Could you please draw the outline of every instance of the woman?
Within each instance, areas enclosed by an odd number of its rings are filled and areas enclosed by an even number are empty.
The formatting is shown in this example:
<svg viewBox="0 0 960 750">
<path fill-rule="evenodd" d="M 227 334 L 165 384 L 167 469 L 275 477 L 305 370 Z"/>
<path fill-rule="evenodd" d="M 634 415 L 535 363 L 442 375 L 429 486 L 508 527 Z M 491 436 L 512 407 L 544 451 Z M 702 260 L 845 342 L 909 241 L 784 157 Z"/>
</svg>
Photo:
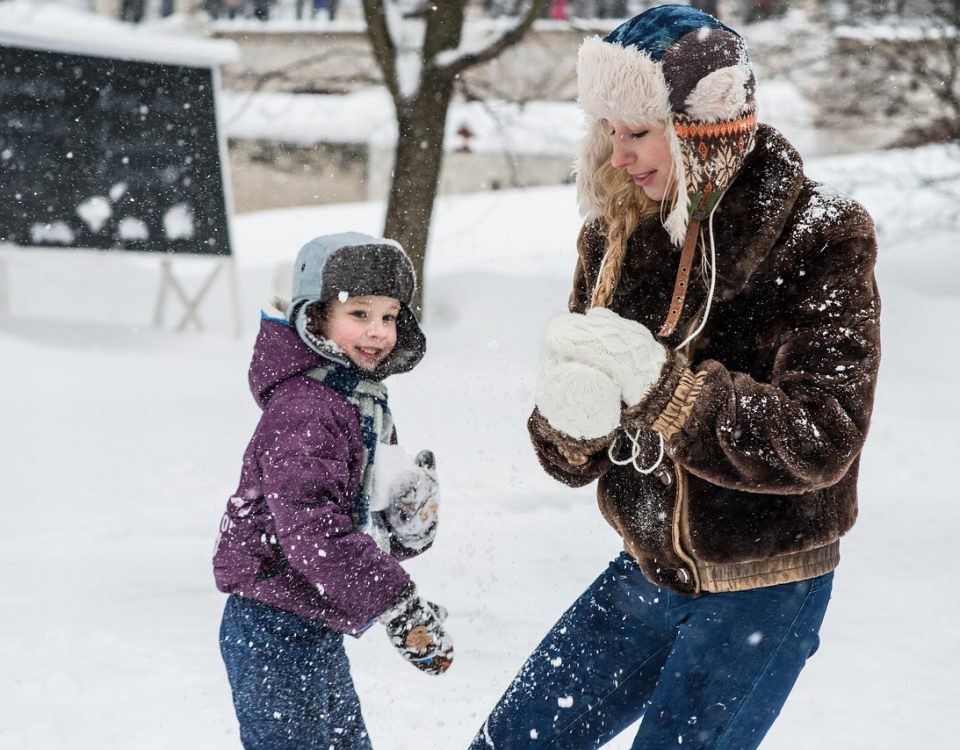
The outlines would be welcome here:
<svg viewBox="0 0 960 750">
<path fill-rule="evenodd" d="M 806 660 L 815 652 L 839 557 L 839 539 L 856 520 L 858 463 L 870 419 L 879 359 L 879 302 L 873 272 L 877 246 L 872 222 L 862 207 L 805 178 L 796 150 L 774 129 L 756 122 L 753 75 L 742 38 L 711 16 L 684 6 L 660 6 L 642 13 L 605 37 L 585 40 L 578 59 L 579 94 L 589 127 L 578 157 L 578 192 L 585 218 L 569 311 L 549 321 L 530 434 L 544 470 L 571 487 L 598 481 L 598 501 L 604 517 L 622 537 L 625 549 L 560 619 L 518 674 L 475 738 L 472 748 L 598 748 L 643 716 L 633 748 L 756 748 L 772 725 Z"/>
</svg>

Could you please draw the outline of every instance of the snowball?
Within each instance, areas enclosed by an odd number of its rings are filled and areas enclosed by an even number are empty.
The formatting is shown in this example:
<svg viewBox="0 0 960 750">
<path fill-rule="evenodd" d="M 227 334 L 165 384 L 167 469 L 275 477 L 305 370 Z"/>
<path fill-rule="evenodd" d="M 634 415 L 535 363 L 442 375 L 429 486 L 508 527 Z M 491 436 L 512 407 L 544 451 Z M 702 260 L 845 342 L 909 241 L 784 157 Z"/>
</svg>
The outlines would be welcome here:
<svg viewBox="0 0 960 750">
<path fill-rule="evenodd" d="M 109 192 L 110 199 L 115 202 L 119 200 L 127 191 L 128 187 L 128 183 L 121 181 L 112 186 Z"/>
<path fill-rule="evenodd" d="M 183 239 L 190 240 L 194 235 L 194 215 L 192 207 L 186 203 L 178 203 L 166 211 L 163 218 L 164 231 L 168 239 L 173 240 Z"/>
<path fill-rule="evenodd" d="M 398 445 L 390 445 L 378 442 L 374 458 L 374 478 L 370 501 L 370 511 L 382 511 L 389 507 L 392 486 L 401 476 L 417 469 L 414 458 L 407 453 Z M 346 296 L 346 291 L 340 293 Z"/>
<path fill-rule="evenodd" d="M 72 229 L 64 221 L 56 221 L 48 223 L 37 222 L 30 227 L 31 241 L 36 244 L 46 243 L 47 244 L 58 244 L 69 245 L 74 241 L 75 235 Z"/>
<path fill-rule="evenodd" d="M 76 212 L 93 233 L 97 233 L 101 230 L 113 213 L 110 203 L 105 196 L 91 196 L 77 207 Z"/>
<path fill-rule="evenodd" d="M 138 218 L 128 216 L 120 220 L 117 232 L 119 239 L 126 241 L 136 241 L 147 240 L 149 237 L 149 230 L 145 222 Z"/>
</svg>

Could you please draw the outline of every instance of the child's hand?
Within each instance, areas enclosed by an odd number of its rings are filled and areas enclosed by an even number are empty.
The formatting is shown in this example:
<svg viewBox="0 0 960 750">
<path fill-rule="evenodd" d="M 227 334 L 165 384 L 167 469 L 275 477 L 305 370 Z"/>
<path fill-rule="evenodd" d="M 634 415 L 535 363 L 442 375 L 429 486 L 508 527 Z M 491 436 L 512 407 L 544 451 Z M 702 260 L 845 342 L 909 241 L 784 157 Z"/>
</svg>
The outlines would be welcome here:
<svg viewBox="0 0 960 750">
<path fill-rule="evenodd" d="M 397 541 L 405 547 L 414 550 L 422 550 L 433 542 L 436 535 L 438 520 L 439 494 L 434 455 L 430 450 L 423 450 L 416 456 L 415 465 L 412 469 L 397 476 L 391 485 L 389 504 L 385 511 L 386 520 Z"/>
<path fill-rule="evenodd" d="M 379 616 L 379 620 L 385 625 L 388 637 L 401 656 L 422 671 L 436 675 L 444 673 L 451 665 L 453 658 L 453 641 L 441 626 L 446 617 L 446 610 L 423 599 L 417 593 L 412 579 L 406 584 L 396 602 Z"/>
</svg>

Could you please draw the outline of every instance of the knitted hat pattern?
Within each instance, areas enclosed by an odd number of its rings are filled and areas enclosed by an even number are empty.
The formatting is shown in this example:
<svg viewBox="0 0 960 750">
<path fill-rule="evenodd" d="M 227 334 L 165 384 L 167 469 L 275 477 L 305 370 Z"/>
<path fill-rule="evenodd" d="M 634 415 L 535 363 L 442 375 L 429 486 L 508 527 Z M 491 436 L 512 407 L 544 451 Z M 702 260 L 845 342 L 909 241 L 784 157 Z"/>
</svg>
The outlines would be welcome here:
<svg viewBox="0 0 960 750">
<path fill-rule="evenodd" d="M 578 56 L 578 97 L 587 119 L 587 131 L 581 142 L 575 170 L 581 211 L 590 219 L 598 217 L 603 198 L 596 180 L 597 170 L 612 157 L 610 123 L 665 124 L 677 182 L 676 202 L 663 223 L 677 247 L 682 244 L 692 216 L 706 217 L 734 178 L 754 145 L 757 122 L 754 94 L 756 84 L 744 41 L 737 33 L 707 13 L 682 5 L 656 6 L 622 24 L 604 38 L 594 36 L 583 41 Z"/>
</svg>

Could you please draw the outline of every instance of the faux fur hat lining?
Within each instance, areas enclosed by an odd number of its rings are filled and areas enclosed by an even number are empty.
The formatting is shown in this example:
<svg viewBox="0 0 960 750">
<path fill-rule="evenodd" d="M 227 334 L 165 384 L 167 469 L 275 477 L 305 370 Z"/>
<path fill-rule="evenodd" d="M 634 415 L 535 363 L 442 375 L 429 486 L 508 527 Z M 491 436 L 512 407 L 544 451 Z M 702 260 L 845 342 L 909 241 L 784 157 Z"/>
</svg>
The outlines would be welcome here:
<svg viewBox="0 0 960 750">
<path fill-rule="evenodd" d="M 609 133 L 609 123 L 620 122 L 630 125 L 650 125 L 664 127 L 667 136 L 677 194 L 663 224 L 677 247 L 683 243 L 689 221 L 690 202 L 683 148 L 674 126 L 675 107 L 682 107 L 683 114 L 705 123 L 721 123 L 741 117 L 753 108 L 754 78 L 741 39 L 733 32 L 704 27 L 684 36 L 673 46 L 676 53 L 707 42 L 716 47 L 716 55 L 708 60 L 708 64 L 722 66 L 707 73 L 697 80 L 680 80 L 683 63 L 668 52 L 660 62 L 636 46 L 607 41 L 597 36 L 585 39 L 579 50 L 577 67 L 580 104 L 587 116 L 586 133 L 581 140 L 574 167 L 580 210 L 588 221 L 599 218 L 604 194 L 596 179 L 598 171 L 612 156 L 613 148 Z M 668 64 L 680 88 L 672 93 L 664 71 Z M 745 139 L 740 159 L 753 147 L 751 137 Z M 671 95 L 689 91 L 682 102 L 671 103 Z M 723 190 L 727 185 L 715 185 L 713 190 Z"/>
<path fill-rule="evenodd" d="M 687 223 L 689 200 L 683 181 L 683 161 L 679 142 L 671 126 L 672 112 L 669 99 L 669 90 L 660 65 L 638 50 L 608 43 L 596 36 L 583 41 L 578 56 L 579 101 L 588 119 L 587 133 L 581 140 L 575 171 L 579 206 L 588 221 L 599 217 L 602 203 L 602 192 L 596 181 L 596 173 L 612 156 L 613 148 L 609 133 L 609 123 L 620 122 L 660 126 L 666 131 L 673 163 L 673 170 L 678 193 L 664 224 L 676 246 L 682 243 Z"/>
</svg>

